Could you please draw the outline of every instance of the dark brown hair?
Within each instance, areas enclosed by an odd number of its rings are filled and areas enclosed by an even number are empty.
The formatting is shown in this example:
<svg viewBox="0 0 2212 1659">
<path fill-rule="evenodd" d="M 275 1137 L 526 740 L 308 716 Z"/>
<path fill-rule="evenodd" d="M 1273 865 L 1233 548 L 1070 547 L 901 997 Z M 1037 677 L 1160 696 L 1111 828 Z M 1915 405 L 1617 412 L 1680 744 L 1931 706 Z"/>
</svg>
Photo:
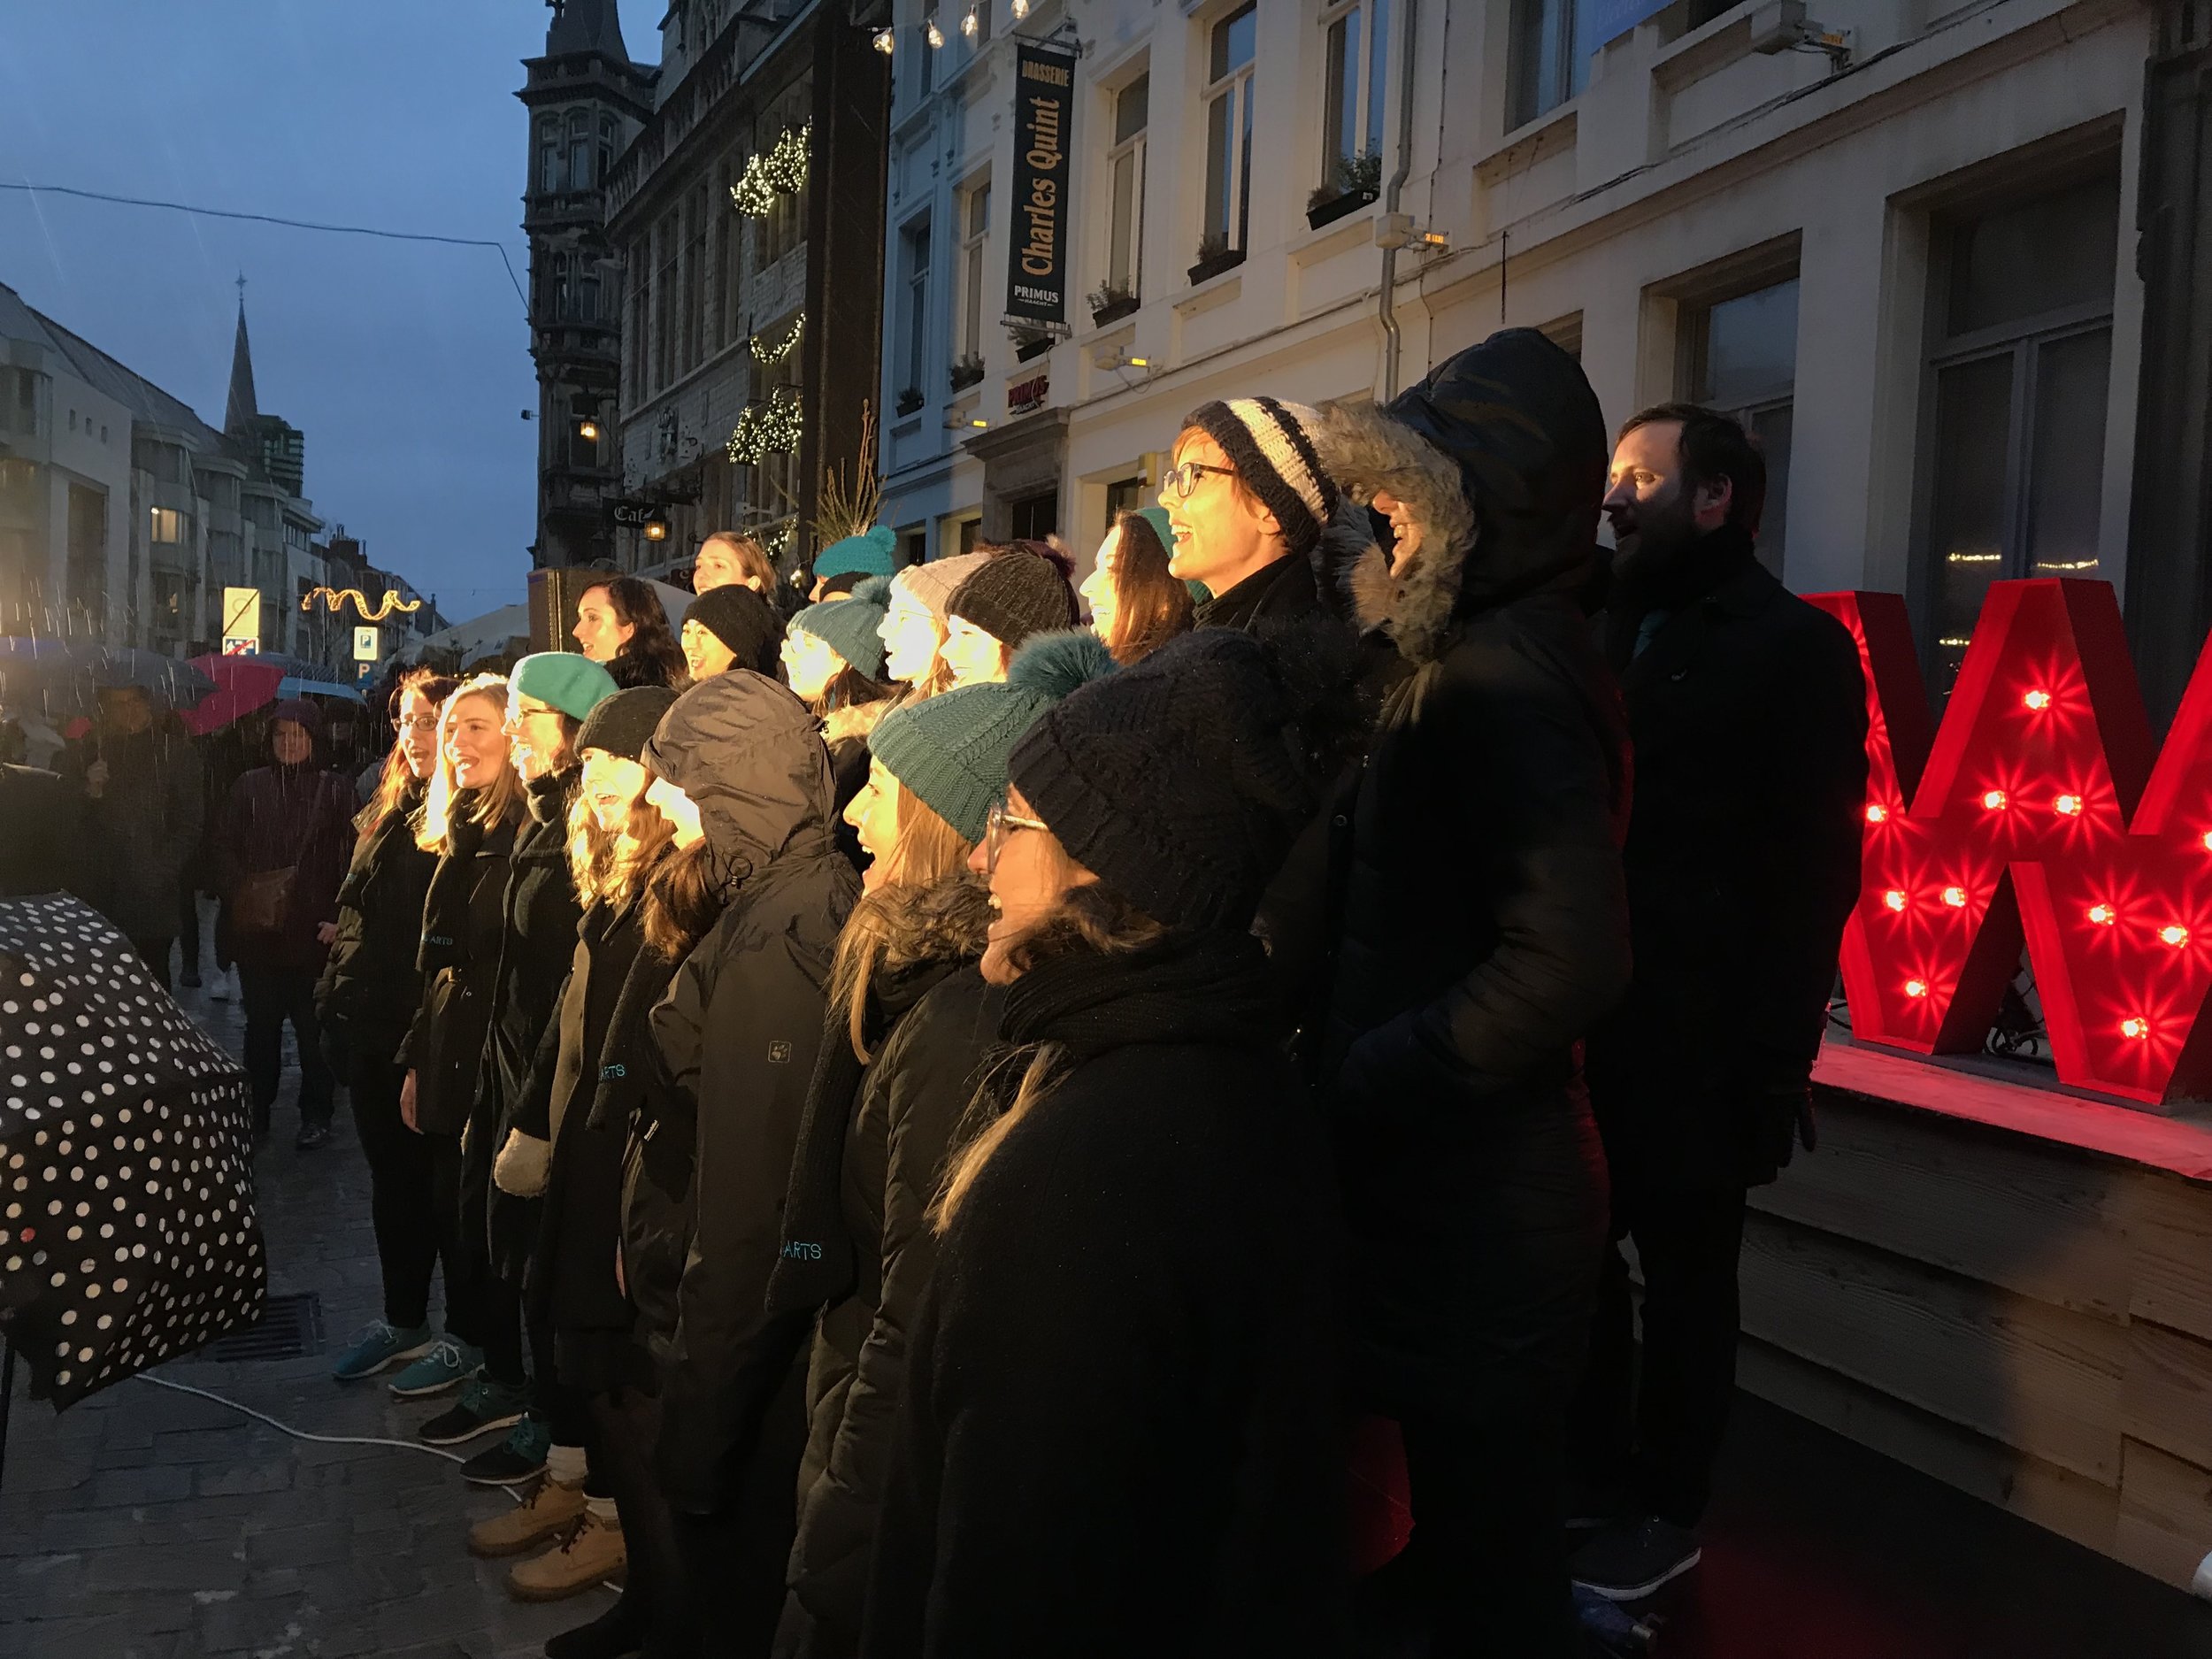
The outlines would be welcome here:
<svg viewBox="0 0 2212 1659">
<path fill-rule="evenodd" d="M 709 843 L 703 839 L 661 857 L 647 881 L 643 918 L 644 934 L 648 946 L 668 961 L 680 961 L 714 926 L 724 907 L 724 896 L 710 865 Z"/>
<path fill-rule="evenodd" d="M 611 575 L 592 582 L 580 598 L 595 590 L 604 591 L 618 621 L 635 630 L 605 667 L 618 687 L 625 689 L 645 686 L 664 686 L 680 692 L 689 686 L 686 662 L 657 593 L 649 582 L 628 575 Z"/>
<path fill-rule="evenodd" d="M 1632 416 L 1620 428 L 1616 443 L 1643 426 L 1669 422 L 1679 423 L 1678 451 L 1682 463 L 1683 484 L 1686 490 L 1727 480 L 1732 488 L 1726 522 L 1755 539 L 1760 526 L 1767 488 L 1766 465 L 1760 446 L 1734 417 L 1694 403 L 1674 401 L 1648 407 Z"/>
<path fill-rule="evenodd" d="M 1111 635 L 1105 641 L 1116 662 L 1125 666 L 1134 664 L 1194 626 L 1194 610 L 1188 587 L 1170 573 L 1170 550 L 1164 545 L 1151 522 L 1135 511 L 1124 511 L 1116 518 L 1115 527 L 1121 533 L 1117 558 L 1110 574 L 1115 597 L 1115 615 Z"/>
</svg>

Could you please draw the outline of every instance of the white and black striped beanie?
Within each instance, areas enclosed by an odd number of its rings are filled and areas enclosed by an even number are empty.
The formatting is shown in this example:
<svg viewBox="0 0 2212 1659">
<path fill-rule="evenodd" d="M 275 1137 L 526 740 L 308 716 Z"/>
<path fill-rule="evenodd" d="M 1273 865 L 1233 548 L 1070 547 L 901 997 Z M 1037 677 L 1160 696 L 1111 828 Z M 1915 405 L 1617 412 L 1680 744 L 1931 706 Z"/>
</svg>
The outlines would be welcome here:
<svg viewBox="0 0 2212 1659">
<path fill-rule="evenodd" d="M 1308 432 L 1308 424 L 1318 422 L 1318 411 L 1306 405 L 1263 396 L 1209 402 L 1190 412 L 1185 426 L 1201 428 L 1222 448 L 1242 480 L 1274 516 L 1293 553 L 1309 557 L 1337 508 L 1340 493 L 1324 470 Z"/>
</svg>

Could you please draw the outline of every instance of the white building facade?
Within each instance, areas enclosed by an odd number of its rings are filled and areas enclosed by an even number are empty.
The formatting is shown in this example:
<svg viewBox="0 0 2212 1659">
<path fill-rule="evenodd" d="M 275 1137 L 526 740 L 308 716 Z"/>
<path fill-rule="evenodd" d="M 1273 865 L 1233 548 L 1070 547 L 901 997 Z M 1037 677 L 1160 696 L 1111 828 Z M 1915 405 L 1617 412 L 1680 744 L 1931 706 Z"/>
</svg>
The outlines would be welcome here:
<svg viewBox="0 0 2212 1659">
<path fill-rule="evenodd" d="M 1386 397 L 1500 326 L 1536 326 L 1578 353 L 1610 422 L 1678 396 L 1738 411 L 1765 440 L 1774 476 L 1764 554 L 1796 590 L 1880 588 L 1911 597 L 1932 680 L 1947 685 L 1988 582 L 2009 575 L 2127 576 L 2145 303 L 2135 260 L 2147 65 L 2157 46 L 2152 10 L 2104 0 L 1816 0 L 1817 12 L 1678 0 L 1638 19 L 1631 0 L 1134 0 L 1062 4 L 903 0 L 896 11 L 884 311 L 884 513 L 913 556 L 1050 526 L 1087 557 L 1117 507 L 1144 500 L 1187 411 L 1208 398 L 1259 393 L 1307 402 Z M 1070 333 L 1025 356 L 1000 321 L 1006 303 L 1014 119 L 1011 35 L 1080 37 L 1070 169 Z"/>
</svg>

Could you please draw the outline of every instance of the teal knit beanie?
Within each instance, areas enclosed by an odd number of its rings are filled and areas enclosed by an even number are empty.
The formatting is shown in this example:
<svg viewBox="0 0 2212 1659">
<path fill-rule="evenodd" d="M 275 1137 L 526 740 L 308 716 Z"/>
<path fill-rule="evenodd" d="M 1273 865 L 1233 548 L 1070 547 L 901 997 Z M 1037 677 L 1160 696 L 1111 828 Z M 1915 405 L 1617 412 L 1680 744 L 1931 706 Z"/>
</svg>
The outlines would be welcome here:
<svg viewBox="0 0 2212 1659">
<path fill-rule="evenodd" d="M 894 572 L 896 544 L 895 532 L 880 525 L 859 535 L 847 537 L 833 542 L 816 557 L 812 569 L 817 580 L 855 572 L 887 577 Z"/>
<path fill-rule="evenodd" d="M 849 596 L 814 604 L 799 612 L 791 626 L 807 632 L 831 646 L 846 662 L 872 680 L 881 677 L 885 651 L 879 630 L 889 607 L 890 582 L 887 577 L 873 576 L 859 583 Z"/>
<path fill-rule="evenodd" d="M 1156 506 L 1150 506 L 1137 511 L 1134 516 L 1144 519 L 1153 530 L 1163 548 L 1172 553 L 1175 544 L 1170 516 L 1164 509 Z"/>
<path fill-rule="evenodd" d="M 1117 666 L 1102 642 L 1087 630 L 1068 630 L 1034 635 L 1012 658 L 1006 681 L 971 685 L 893 710 L 878 723 L 869 739 L 870 752 L 910 790 L 972 845 L 983 840 L 990 808 L 1005 797 L 1008 756 L 1040 716 L 1079 687 L 1112 672 Z"/>
<path fill-rule="evenodd" d="M 517 663 L 510 676 L 511 691 L 536 699 L 581 722 L 600 702 L 617 692 L 618 686 L 605 668 L 573 651 L 552 651 L 525 656 Z"/>
</svg>

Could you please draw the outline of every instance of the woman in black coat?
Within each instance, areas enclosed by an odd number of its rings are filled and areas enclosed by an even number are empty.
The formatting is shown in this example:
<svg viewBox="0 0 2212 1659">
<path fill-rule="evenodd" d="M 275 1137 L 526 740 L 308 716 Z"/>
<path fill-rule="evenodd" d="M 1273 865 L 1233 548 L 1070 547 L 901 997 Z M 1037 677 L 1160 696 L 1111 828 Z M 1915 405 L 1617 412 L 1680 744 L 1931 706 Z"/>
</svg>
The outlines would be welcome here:
<svg viewBox="0 0 2212 1659">
<path fill-rule="evenodd" d="M 656 1360 L 660 1415 L 653 1456 L 694 1580 L 715 1599 L 706 1650 L 750 1655 L 766 1651 L 781 1608 L 803 1417 L 805 1315 L 769 1316 L 764 1298 L 782 1238 L 782 1201 L 821 1032 L 832 952 L 860 884 L 830 835 L 830 763 L 809 710 L 784 687 L 749 669 L 733 669 L 686 692 L 663 718 L 642 756 L 655 780 L 648 796 L 672 822 L 679 851 L 663 882 L 688 933 L 699 934 L 650 1017 L 656 1063 L 626 1154 L 622 1263 L 640 1336 Z"/>
<path fill-rule="evenodd" d="M 1598 403 L 1572 357 L 1536 332 L 1515 329 L 1459 354 L 1384 411 L 1332 411 L 1315 434 L 1322 465 L 1350 495 L 1387 518 L 1395 546 L 1363 549 L 1349 579 L 1364 624 L 1386 634 L 1412 672 L 1388 700 L 1338 848 L 1333 984 L 1321 1036 L 1323 1080 L 1332 1091 L 1352 1235 L 1357 1375 L 1368 1403 L 1402 1423 L 1415 1515 L 1414 1561 L 1431 1593 L 1433 1652 L 1549 1656 L 1575 1651 L 1559 1504 L 1564 1406 L 1579 1372 L 1606 1232 L 1606 1173 L 1581 1077 L 1579 1042 L 1625 990 L 1631 959 L 1620 849 L 1629 803 L 1629 756 L 1617 692 L 1594 651 L 1576 595 L 1591 572 L 1608 449 Z"/>
<path fill-rule="evenodd" d="M 424 900 L 436 858 L 416 843 L 416 818 L 438 761 L 438 709 L 458 682 L 419 669 L 403 677 L 395 691 L 393 719 L 396 737 L 373 799 L 356 821 L 360 833 L 338 900 L 338 919 L 316 995 L 317 1010 L 342 1058 L 354 1121 L 371 1173 L 373 1223 L 382 1277 L 384 1315 L 365 1330 L 332 1371 L 337 1381 L 357 1380 L 421 1356 L 432 1342 L 426 1307 L 439 1240 L 431 1224 L 429 1145 L 401 1120 L 399 1103 L 403 1072 L 399 1055 L 421 999 L 418 965 Z"/>
<path fill-rule="evenodd" d="M 1254 639 L 1216 629 L 1175 640 L 1141 663 L 1075 692 L 1039 720 L 1012 752 L 1010 795 L 979 853 L 998 910 L 981 969 L 1009 988 L 1000 1034 L 1023 1051 L 995 1075 L 1011 1102 L 962 1153 L 946 1183 L 939 1261 L 910 1333 L 905 1394 L 872 1563 L 863 1653 L 902 1656 L 1339 1655 L 1347 1512 L 1341 1426 L 1339 1233 L 1320 1123 L 1281 1052 L 1284 1033 L 1250 922 L 1263 888 L 1312 801 L 1284 697 Z"/>
<path fill-rule="evenodd" d="M 496 676 L 478 676 L 453 693 L 441 712 L 440 767 L 430 781 L 418 826 L 417 843 L 437 856 L 426 898 L 418 964 L 425 979 L 421 1002 L 403 1052 L 406 1071 L 400 1100 L 403 1118 L 430 1147 L 433 1185 L 432 1213 L 446 1273 L 447 1337 L 400 1373 L 390 1386 L 402 1398 L 427 1397 L 466 1383 L 458 1404 L 421 1427 L 420 1435 L 431 1444 L 449 1444 L 518 1420 L 525 1404 L 520 1379 L 493 1379 L 482 1373 L 490 1312 L 490 1265 L 483 1235 L 463 1226 L 463 1135 L 468 1126 L 493 1013 L 493 995 L 504 927 L 503 902 L 510 856 L 525 812 L 522 786 L 511 764 L 504 733 L 506 681 Z"/>
</svg>

